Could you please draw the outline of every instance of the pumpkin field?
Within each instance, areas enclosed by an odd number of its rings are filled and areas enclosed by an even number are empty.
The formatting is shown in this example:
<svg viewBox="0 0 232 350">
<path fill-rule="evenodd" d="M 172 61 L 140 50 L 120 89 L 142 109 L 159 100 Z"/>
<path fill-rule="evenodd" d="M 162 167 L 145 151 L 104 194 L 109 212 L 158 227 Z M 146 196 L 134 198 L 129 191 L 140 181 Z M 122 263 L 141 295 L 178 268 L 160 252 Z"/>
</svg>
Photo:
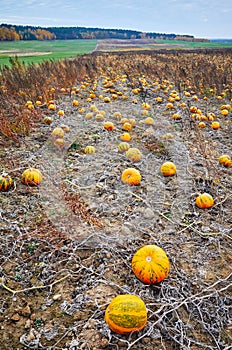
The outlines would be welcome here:
<svg viewBox="0 0 232 350">
<path fill-rule="evenodd" d="M 231 49 L 194 49 L 190 50 L 171 50 L 112 52 L 95 52 L 70 59 L 25 65 L 16 58 L 11 60 L 11 67 L 2 67 L 0 73 L 0 199 L 1 203 L 0 238 L 1 259 L 0 294 L 0 349 L 5 350 L 37 349 L 58 350 L 153 350 L 230 350 L 232 341 L 231 296 L 232 278 L 232 251 L 232 53 Z"/>
</svg>

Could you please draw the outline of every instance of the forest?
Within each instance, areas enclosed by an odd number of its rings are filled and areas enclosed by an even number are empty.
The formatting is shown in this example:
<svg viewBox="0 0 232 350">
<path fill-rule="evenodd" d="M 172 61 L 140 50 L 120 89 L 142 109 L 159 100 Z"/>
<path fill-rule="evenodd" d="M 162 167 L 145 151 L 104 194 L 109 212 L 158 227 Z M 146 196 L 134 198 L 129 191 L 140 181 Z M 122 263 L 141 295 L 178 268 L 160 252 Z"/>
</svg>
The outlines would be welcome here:
<svg viewBox="0 0 232 350">
<path fill-rule="evenodd" d="M 184 35 L 149 32 L 149 33 L 132 30 L 122 29 L 108 29 L 100 28 L 74 27 L 49 27 L 45 28 L 34 26 L 29 26 L 6 24 L 0 24 L 0 41 L 30 40 L 42 40 L 40 41 L 49 40 L 86 39 L 139 39 L 143 38 L 150 39 L 165 39 L 169 40 L 172 39 L 176 40 L 197 41 L 209 41 L 206 39 L 200 39 L 190 35 Z"/>
</svg>

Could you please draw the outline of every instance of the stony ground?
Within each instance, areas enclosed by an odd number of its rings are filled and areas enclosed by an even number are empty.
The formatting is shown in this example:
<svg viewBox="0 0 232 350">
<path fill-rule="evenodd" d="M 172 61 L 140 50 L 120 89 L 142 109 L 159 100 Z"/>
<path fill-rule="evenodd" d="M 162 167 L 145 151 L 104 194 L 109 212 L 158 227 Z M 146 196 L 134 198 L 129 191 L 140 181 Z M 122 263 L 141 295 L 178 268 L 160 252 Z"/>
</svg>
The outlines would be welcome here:
<svg viewBox="0 0 232 350">
<path fill-rule="evenodd" d="M 24 349 L 89 349 L 93 350 L 106 349 L 229 349 L 232 341 L 231 324 L 231 236 L 231 200 L 232 170 L 219 164 L 218 155 L 231 152 L 231 115 L 224 117 L 220 115 L 220 105 L 229 103 L 225 96 L 221 102 L 214 96 L 205 101 L 201 96 L 197 102 L 181 93 L 181 101 L 174 103 L 174 110 L 168 110 L 166 106 L 168 95 L 161 91 L 162 103 L 157 103 L 154 94 L 148 94 L 145 101 L 152 107 L 146 111 L 142 106 L 142 100 L 121 82 L 114 87 L 123 94 L 108 104 L 98 98 L 86 103 L 88 91 L 84 90 L 75 97 L 79 102 L 79 107 L 72 107 L 73 96 L 69 94 L 59 95 L 56 100 L 57 109 L 64 109 L 64 117 L 57 117 L 57 111 L 50 112 L 54 122 L 49 126 L 41 123 L 19 145 L 4 143 L 1 148 L 1 167 L 14 178 L 14 187 L 8 192 L 1 192 L 1 274 L 2 278 L 0 319 L 1 323 L 0 348 L 9 350 Z M 143 331 L 126 336 L 118 335 L 110 331 L 104 320 L 105 308 L 114 296 L 126 293 L 139 295 L 145 301 L 148 311 L 148 322 Z M 145 244 L 157 244 L 165 250 L 170 260 L 171 270 L 167 278 L 159 285 L 147 286 L 136 279 L 131 269 L 131 259 L 136 250 Z M 114 117 L 114 112 L 120 112 L 123 117 L 135 119 L 136 123 L 131 132 L 131 146 L 139 148 L 143 158 L 134 164 L 116 149 L 123 131 L 119 120 Z M 193 104 L 205 111 L 214 113 L 221 126 L 220 130 L 213 130 L 207 121 L 205 129 L 200 129 L 196 120 L 191 119 L 188 106 Z M 35 166 L 43 172 L 44 180 L 39 187 L 27 187 L 21 183 L 21 173 L 27 166 Z M 142 176 L 141 185 L 129 187 L 121 182 L 121 174 L 124 169 L 132 166 L 139 170 Z M 104 121 L 109 120 L 115 124 L 114 131 L 106 131 L 103 127 L 103 122 L 96 121 L 94 113 L 92 118 L 88 120 L 84 117 L 93 104 L 105 112 Z M 59 149 L 52 143 L 51 130 L 62 124 L 69 125 L 70 131 L 65 133 L 65 146 Z M 195 196 L 203 192 L 210 192 L 215 200 L 214 208 L 207 210 L 198 209 L 195 205 Z M 160 165 L 167 160 L 173 161 L 178 169 L 175 177 L 164 178 L 160 172 Z M 94 145 L 97 153 L 88 155 L 83 152 L 86 145 Z M 154 118 L 154 125 L 145 125 L 146 114 Z M 181 120 L 173 120 L 173 112 L 180 113 Z M 104 90 L 99 81 L 97 95 Z M 183 101 L 187 107 L 180 106 Z"/>
</svg>

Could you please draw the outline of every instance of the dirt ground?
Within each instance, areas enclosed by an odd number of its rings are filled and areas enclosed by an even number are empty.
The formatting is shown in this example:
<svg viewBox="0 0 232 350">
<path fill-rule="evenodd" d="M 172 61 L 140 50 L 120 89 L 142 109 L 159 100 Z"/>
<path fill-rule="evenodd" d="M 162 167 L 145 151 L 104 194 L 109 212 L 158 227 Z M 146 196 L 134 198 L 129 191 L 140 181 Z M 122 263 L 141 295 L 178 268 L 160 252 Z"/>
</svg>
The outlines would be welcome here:
<svg viewBox="0 0 232 350">
<path fill-rule="evenodd" d="M 163 91 L 158 92 L 164 101 L 157 103 L 153 93 L 147 94 L 146 101 L 151 107 L 147 111 L 142 107 L 142 98 L 134 95 L 123 80 L 114 82 L 114 89 L 123 93 L 108 103 L 96 97 L 91 103 L 86 101 L 89 91 L 83 89 L 75 98 L 80 102 L 78 108 L 72 105 L 73 96 L 68 93 L 60 95 L 56 99 L 57 111 L 49 111 L 54 120 L 51 125 L 40 124 L 18 145 L 9 142 L 1 147 L 1 159 L 2 169 L 10 173 L 15 185 L 7 192 L 0 192 L 1 210 L 1 286 L 0 321 L 1 325 L 0 348 L 4 350 L 32 349 L 95 350 L 106 349 L 135 350 L 148 349 L 165 350 L 182 349 L 229 349 L 232 341 L 231 306 L 231 240 L 232 218 L 231 205 L 232 167 L 226 168 L 217 162 L 220 154 L 231 154 L 231 112 L 226 118 L 220 114 L 220 105 L 231 103 L 226 96 L 220 101 L 214 96 L 205 101 L 201 96 L 197 102 L 182 93 L 173 111 L 166 108 L 168 95 Z M 110 301 L 118 294 L 135 294 L 144 299 L 148 312 L 148 323 L 142 331 L 125 336 L 111 332 L 104 320 L 104 312 Z M 131 267 L 131 259 L 136 250 L 145 244 L 157 244 L 165 250 L 171 263 L 170 273 L 164 281 L 156 285 L 145 285 L 134 276 Z M 123 132 L 120 120 L 114 117 L 114 112 L 120 112 L 122 117 L 135 119 L 136 123 L 131 132 L 130 146 L 139 148 L 143 159 L 133 164 L 117 147 Z M 207 120 L 205 129 L 199 128 L 196 120 L 191 119 L 187 107 L 180 107 L 183 102 L 188 106 L 194 104 L 203 111 L 214 113 L 221 126 L 220 130 L 213 130 Z M 29 187 L 21 183 L 21 172 L 30 165 L 39 168 L 43 174 L 43 182 L 37 187 Z M 140 171 L 142 179 L 140 186 L 129 186 L 122 183 L 120 174 L 127 167 L 134 167 Z M 69 126 L 70 131 L 65 133 L 65 145 L 62 149 L 54 146 L 50 131 L 62 124 Z M 208 192 L 215 198 L 215 205 L 207 210 L 196 208 L 195 201 L 197 193 Z M 105 111 L 104 121 L 112 121 L 116 129 L 107 132 L 103 126 L 103 121 L 96 121 L 94 113 L 91 119 L 84 118 L 94 104 L 98 111 Z M 160 172 L 160 165 L 167 160 L 174 162 L 177 168 L 177 175 L 166 178 Z M 84 154 L 84 148 L 88 145 L 96 146 L 96 154 Z M 96 95 L 102 94 L 104 88 L 99 80 Z M 154 125 L 145 124 L 146 116 L 154 118 Z M 173 112 L 181 114 L 181 120 L 173 120 Z M 63 117 L 56 116 L 58 109 L 63 109 L 65 113 Z"/>
</svg>

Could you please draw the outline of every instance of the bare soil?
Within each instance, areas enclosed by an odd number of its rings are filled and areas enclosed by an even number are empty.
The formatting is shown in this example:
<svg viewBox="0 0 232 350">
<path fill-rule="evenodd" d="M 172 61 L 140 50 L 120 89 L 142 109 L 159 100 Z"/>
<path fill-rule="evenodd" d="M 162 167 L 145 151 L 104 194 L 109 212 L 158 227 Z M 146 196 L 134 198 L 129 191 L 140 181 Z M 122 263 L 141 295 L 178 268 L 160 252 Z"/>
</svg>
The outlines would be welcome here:
<svg viewBox="0 0 232 350">
<path fill-rule="evenodd" d="M 1 167 L 14 178 L 14 187 L 7 192 L 0 192 L 1 210 L 1 273 L 2 279 L 0 313 L 1 332 L 0 345 L 1 350 L 32 349 L 94 350 L 107 349 L 168 349 L 229 349 L 232 341 L 231 306 L 231 235 L 232 221 L 231 204 L 232 168 L 225 168 L 217 162 L 220 154 L 231 153 L 231 112 L 226 118 L 220 115 L 220 104 L 230 103 L 227 96 L 221 102 L 214 96 L 205 101 L 202 97 L 196 102 L 182 94 L 180 103 L 195 104 L 204 111 L 213 112 L 221 125 L 220 130 L 213 130 L 208 121 L 205 129 L 199 129 L 196 121 L 191 119 L 187 108 L 180 107 L 179 102 L 175 102 L 175 112 L 181 113 L 182 119 L 177 121 L 172 118 L 173 111 L 166 109 L 168 95 L 161 91 L 162 103 L 157 103 L 152 92 L 147 94 L 146 101 L 150 106 L 147 114 L 154 118 L 154 125 L 146 125 L 142 98 L 133 94 L 131 88 L 123 81 L 114 81 L 114 88 L 124 94 L 108 104 L 98 97 L 90 103 L 85 101 L 89 94 L 87 87 L 76 96 L 80 104 L 76 109 L 71 102 L 73 97 L 69 94 L 59 95 L 56 101 L 57 108 L 65 111 L 65 117 L 57 117 L 57 111 L 50 113 L 54 120 L 51 126 L 40 123 L 20 144 L 6 143 L 1 148 Z M 148 312 L 148 323 L 142 331 L 128 336 L 116 334 L 110 331 L 104 320 L 105 309 L 114 296 L 127 293 L 139 295 L 146 304 Z M 131 259 L 136 250 L 145 244 L 157 244 L 165 250 L 171 263 L 171 271 L 164 281 L 154 286 L 144 285 L 134 276 L 131 267 Z M 135 119 L 136 123 L 131 132 L 131 146 L 139 148 L 143 158 L 134 164 L 116 149 L 123 131 L 119 120 L 114 118 L 115 111 L 121 112 L 123 117 Z M 34 166 L 42 171 L 44 179 L 39 187 L 27 187 L 21 183 L 21 172 L 29 166 Z M 84 119 L 92 104 L 105 112 L 105 120 L 114 121 L 114 131 L 105 131 L 102 122 Z M 134 167 L 141 172 L 142 180 L 139 186 L 127 186 L 121 182 L 121 172 L 128 167 Z M 65 135 L 65 147 L 59 149 L 54 146 L 51 136 L 52 128 L 66 123 L 71 129 Z M 216 199 L 213 208 L 206 210 L 195 207 L 196 194 L 208 191 Z M 176 176 L 165 178 L 160 174 L 160 165 L 167 160 L 174 161 L 178 170 Z M 84 154 L 85 145 L 95 145 L 96 154 Z M 99 80 L 96 95 L 102 94 L 104 88 Z M 138 103 L 131 103 L 136 96 Z"/>
</svg>

